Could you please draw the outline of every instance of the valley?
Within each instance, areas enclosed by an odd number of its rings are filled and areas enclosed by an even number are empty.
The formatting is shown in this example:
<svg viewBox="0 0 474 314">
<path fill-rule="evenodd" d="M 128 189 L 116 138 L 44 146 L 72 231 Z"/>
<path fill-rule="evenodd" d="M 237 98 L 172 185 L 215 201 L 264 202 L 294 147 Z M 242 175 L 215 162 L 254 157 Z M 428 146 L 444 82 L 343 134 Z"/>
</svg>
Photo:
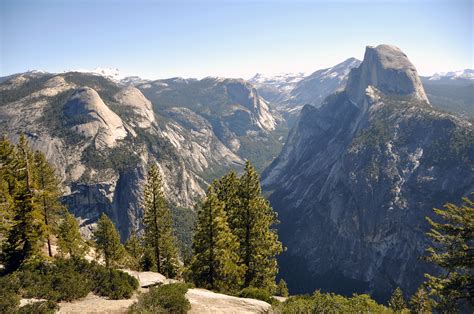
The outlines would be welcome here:
<svg viewBox="0 0 474 314">
<path fill-rule="evenodd" d="M 143 229 L 142 194 L 149 164 L 156 163 L 163 178 L 163 190 L 172 212 L 181 254 L 190 254 L 198 200 L 203 198 L 209 185 L 231 170 L 241 173 L 246 160 L 250 160 L 262 174 L 263 189 L 279 218 L 278 235 L 287 249 L 279 258 L 279 278 L 285 278 L 292 294 L 309 293 L 318 290 L 348 295 L 368 293 L 380 302 L 386 302 L 394 288 L 401 287 L 407 294 L 413 294 L 424 280 L 423 273 L 438 273 L 438 269 L 418 259 L 429 244 L 424 234 L 429 230 L 424 216 L 433 217 L 432 208 L 460 199 L 474 190 L 474 151 L 472 117 L 472 77 L 445 76 L 419 77 L 414 66 L 402 51 L 392 46 L 367 47 L 363 61 L 351 58 L 330 68 L 319 70 L 307 76 L 301 73 L 269 77 L 259 74 L 249 80 L 212 77 L 197 79 L 174 78 L 155 80 L 108 77 L 100 74 L 80 72 L 52 73 L 32 71 L 0 79 L 0 125 L 4 136 L 15 143 L 23 133 L 33 149 L 41 151 L 56 169 L 64 192 L 62 202 L 79 221 L 82 235 L 90 238 L 102 213 L 107 214 L 116 225 L 122 240 Z"/>
</svg>

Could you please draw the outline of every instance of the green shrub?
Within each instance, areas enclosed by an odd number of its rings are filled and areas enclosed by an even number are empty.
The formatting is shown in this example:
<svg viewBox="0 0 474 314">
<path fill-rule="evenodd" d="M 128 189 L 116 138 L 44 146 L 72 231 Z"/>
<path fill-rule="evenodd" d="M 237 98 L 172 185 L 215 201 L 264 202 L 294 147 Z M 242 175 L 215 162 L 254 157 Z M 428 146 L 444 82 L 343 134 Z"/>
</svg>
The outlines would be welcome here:
<svg viewBox="0 0 474 314">
<path fill-rule="evenodd" d="M 376 302 L 367 295 L 356 295 L 356 294 L 349 298 L 332 293 L 321 293 L 320 291 L 316 291 L 312 296 L 294 296 L 290 297 L 284 302 L 278 305 L 274 305 L 273 309 L 275 313 L 292 313 L 297 314 L 302 313 L 391 313 L 390 309 Z"/>
<path fill-rule="evenodd" d="M 129 310 L 130 313 L 173 313 L 177 314 L 186 313 L 191 307 L 189 302 L 186 298 L 185 295 L 188 289 L 188 285 L 181 283 L 173 284 L 150 288 L 149 293 L 141 294 L 138 298 L 138 302 L 132 305 Z"/>
<path fill-rule="evenodd" d="M 286 282 L 282 279 L 281 278 L 277 286 L 277 288 L 275 294 L 275 295 L 283 297 L 288 297 L 289 293 L 288 288 Z"/>
<path fill-rule="evenodd" d="M 256 299 L 270 303 L 270 304 L 274 302 L 274 298 L 271 295 L 268 290 L 259 288 L 251 287 L 247 287 L 242 290 L 239 294 L 240 297 L 247 298 L 251 298 Z"/>
<path fill-rule="evenodd" d="M 24 306 L 19 309 L 18 313 L 23 314 L 29 313 L 40 314 L 50 314 L 55 313 L 58 309 L 59 311 L 59 306 L 56 302 L 52 301 L 44 301 L 40 302 L 36 302 L 28 304 Z"/>
<path fill-rule="evenodd" d="M 14 280 L 12 280 L 11 276 L 0 277 L 0 313 L 13 313 L 17 311 L 20 303 L 20 296 L 18 292 L 19 287 L 18 283 Z"/>
<path fill-rule="evenodd" d="M 73 260 L 67 260 L 59 259 L 52 263 L 40 263 L 25 265 L 12 275 L 20 282 L 22 295 L 29 298 L 41 298 L 56 301 L 62 301 L 60 300 L 70 301 L 84 297 L 91 291 L 92 283 L 88 277 L 76 271 Z"/>
<path fill-rule="evenodd" d="M 284 302 L 280 304 L 273 307 L 274 313 L 291 313 L 296 314 L 311 313 L 315 313 L 314 308 L 314 299 L 309 296 L 291 296 Z"/>
<path fill-rule="evenodd" d="M 94 292 L 101 296 L 106 296 L 111 299 L 117 300 L 118 299 L 127 299 L 132 296 L 134 291 L 138 288 L 139 284 L 136 278 L 128 274 L 118 270 L 109 269 L 98 269 L 95 275 L 95 287 Z"/>
<path fill-rule="evenodd" d="M 102 266 L 96 263 L 90 263 L 82 259 L 77 258 L 73 259 L 57 259 L 52 263 L 43 262 L 39 263 L 25 265 L 9 276 L 10 280 L 17 283 L 22 296 L 30 298 L 40 298 L 55 301 L 71 301 L 85 297 L 89 292 L 93 291 L 99 295 L 108 297 L 111 299 L 131 298 L 134 290 L 138 289 L 138 281 L 133 277 L 123 272 L 116 270 L 109 270 Z"/>
</svg>

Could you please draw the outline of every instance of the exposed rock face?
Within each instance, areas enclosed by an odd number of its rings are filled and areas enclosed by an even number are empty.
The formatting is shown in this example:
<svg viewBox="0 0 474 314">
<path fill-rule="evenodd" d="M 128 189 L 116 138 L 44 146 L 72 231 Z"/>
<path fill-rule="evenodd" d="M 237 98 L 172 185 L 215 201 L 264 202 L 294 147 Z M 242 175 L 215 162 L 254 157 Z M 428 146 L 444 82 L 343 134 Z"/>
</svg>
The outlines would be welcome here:
<svg viewBox="0 0 474 314">
<path fill-rule="evenodd" d="M 115 147 L 117 140 L 124 139 L 127 134 L 123 124 L 121 118 L 107 107 L 95 90 L 91 88 L 85 87 L 77 90 L 66 103 L 63 108 L 64 114 L 67 119 L 67 126 L 76 132 L 88 138 L 94 138 L 95 145 L 97 149 L 108 148 Z"/>
<path fill-rule="evenodd" d="M 441 206 L 447 201 L 458 202 L 462 196 L 474 191 L 474 128 L 470 122 L 434 110 L 427 102 L 413 66 L 399 49 L 385 45 L 374 48 L 368 47 L 362 65 L 352 71 L 346 90 L 328 97 L 319 109 L 309 106 L 304 106 L 297 123 L 291 131 L 284 149 L 263 175 L 263 188 L 271 194 L 270 201 L 279 214 L 281 240 L 289 250 L 280 258 L 280 274 L 287 280 L 291 292 L 311 292 L 318 288 L 349 294 L 356 292 L 370 292 L 380 300 L 385 300 L 398 285 L 408 294 L 413 293 L 424 279 L 423 274 L 434 269 L 419 259 L 429 242 L 424 234 L 429 229 L 424 216 L 432 216 L 432 208 Z"/>
<path fill-rule="evenodd" d="M 385 94 L 389 95 L 410 96 L 420 101 L 428 102 L 427 98 L 420 79 L 413 64 L 409 61 L 406 55 L 397 47 L 386 45 L 380 45 L 376 47 L 367 47 L 364 58 L 364 61 L 361 66 L 350 73 L 346 89 L 349 97 L 356 103 L 362 102 L 365 96 L 365 91 L 368 86 L 373 86 Z"/>
<path fill-rule="evenodd" d="M 241 104 L 248 109 L 249 119 L 251 123 L 262 129 L 269 131 L 274 130 L 276 125 L 276 122 L 274 118 L 270 113 L 266 102 L 258 96 L 256 89 L 248 83 L 242 80 L 226 80 L 225 82 L 227 91 L 231 100 L 235 103 Z"/>
<path fill-rule="evenodd" d="M 116 96 L 118 102 L 131 109 L 131 113 L 136 116 L 136 123 L 138 127 L 143 128 L 147 128 L 151 126 L 155 121 L 155 117 L 151 103 L 139 90 L 132 86 L 127 86 L 120 91 Z"/>
</svg>

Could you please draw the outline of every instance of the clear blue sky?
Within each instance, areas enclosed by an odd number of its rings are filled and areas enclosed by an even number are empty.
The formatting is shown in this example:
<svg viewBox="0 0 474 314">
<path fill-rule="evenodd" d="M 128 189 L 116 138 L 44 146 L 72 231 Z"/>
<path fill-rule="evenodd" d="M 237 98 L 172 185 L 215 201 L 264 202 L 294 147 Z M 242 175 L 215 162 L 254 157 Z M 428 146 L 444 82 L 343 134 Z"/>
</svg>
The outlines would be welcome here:
<svg viewBox="0 0 474 314">
<path fill-rule="evenodd" d="M 57 72 L 73 69 L 92 69 L 96 67 L 116 67 L 126 74 L 137 75 L 147 78 L 220 76 L 249 78 L 256 72 L 271 74 L 282 72 L 309 72 L 333 65 L 349 57 L 362 58 L 365 46 L 386 43 L 398 46 L 406 53 L 422 75 L 428 75 L 434 72 L 473 68 L 473 0 L 426 1 L 358 1 L 354 0 L 338 1 L 191 1 L 47 0 L 0 0 L 0 76 L 35 69 Z"/>
</svg>

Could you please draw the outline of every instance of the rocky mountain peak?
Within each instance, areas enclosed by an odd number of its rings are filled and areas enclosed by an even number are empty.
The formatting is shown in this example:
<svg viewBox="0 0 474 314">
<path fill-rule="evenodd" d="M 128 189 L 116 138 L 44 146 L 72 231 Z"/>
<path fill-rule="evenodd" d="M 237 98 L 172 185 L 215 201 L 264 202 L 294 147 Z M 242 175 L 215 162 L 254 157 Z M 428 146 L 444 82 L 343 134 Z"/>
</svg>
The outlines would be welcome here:
<svg viewBox="0 0 474 314">
<path fill-rule="evenodd" d="M 423 88 L 421 81 L 414 66 L 409 60 L 407 56 L 398 47 L 387 45 L 380 45 L 376 47 L 367 46 L 362 64 L 357 68 L 352 70 L 349 76 L 346 90 L 352 101 L 359 103 L 363 100 L 368 86 L 373 86 L 385 94 L 389 95 L 393 94 L 401 96 L 409 96 L 424 102 L 429 102 Z"/>
</svg>

